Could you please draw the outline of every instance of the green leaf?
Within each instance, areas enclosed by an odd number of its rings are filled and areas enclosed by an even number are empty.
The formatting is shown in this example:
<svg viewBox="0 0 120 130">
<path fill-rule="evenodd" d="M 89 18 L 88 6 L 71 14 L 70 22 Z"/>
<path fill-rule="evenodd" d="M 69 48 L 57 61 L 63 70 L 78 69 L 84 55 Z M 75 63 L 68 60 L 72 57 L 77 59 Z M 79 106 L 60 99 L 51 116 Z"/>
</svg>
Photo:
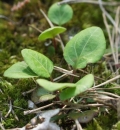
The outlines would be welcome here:
<svg viewBox="0 0 120 130">
<path fill-rule="evenodd" d="M 71 7 L 67 4 L 59 5 L 57 3 L 53 4 L 49 9 L 48 14 L 49 19 L 54 23 L 58 25 L 62 25 L 66 23 L 71 19 L 73 15 L 73 11 Z"/>
<path fill-rule="evenodd" d="M 40 102 L 39 100 L 41 96 L 49 94 L 50 92 L 41 87 L 37 87 L 32 93 L 31 95 L 31 99 L 35 104 L 36 102 L 36 104 Z"/>
<path fill-rule="evenodd" d="M 53 70 L 53 65 L 52 61 L 42 54 L 30 49 L 23 49 L 22 52 L 21 51 L 23 57 L 25 61 L 34 73 L 35 73 L 39 76 L 47 78 L 49 78 Z"/>
<path fill-rule="evenodd" d="M 45 89 L 41 87 L 39 87 L 35 90 L 37 90 L 36 93 L 37 97 L 38 95 L 39 97 L 44 95 L 49 94 L 49 93 L 50 92 Z"/>
<path fill-rule="evenodd" d="M 79 94 L 84 92 L 90 88 L 90 86 L 91 88 L 94 82 L 94 78 L 92 74 L 89 74 L 85 76 L 76 83 L 76 87 L 74 88 L 68 88 L 64 90 L 60 93 L 60 99 L 62 100 L 66 100 Z"/>
<path fill-rule="evenodd" d="M 57 26 L 50 28 L 44 31 L 39 35 L 38 39 L 42 41 L 43 41 L 49 38 L 53 38 L 57 35 L 65 31 L 66 29 L 66 28 L 58 26 Z"/>
<path fill-rule="evenodd" d="M 38 84 L 44 88 L 49 91 L 54 91 L 68 87 L 76 87 L 76 85 L 72 83 L 59 83 L 51 82 L 47 80 L 43 79 L 38 79 L 36 80 Z"/>
<path fill-rule="evenodd" d="M 51 94 L 48 94 L 41 96 L 39 99 L 40 102 L 42 102 L 46 101 L 51 100 L 57 96 L 52 94 Z"/>
<path fill-rule="evenodd" d="M 86 110 L 88 111 L 80 112 L 71 112 L 69 113 L 69 117 L 70 117 L 75 120 L 76 119 L 78 119 L 80 123 L 87 123 L 93 119 L 94 117 L 94 116 L 98 115 L 98 111 L 96 110 Z"/>
<path fill-rule="evenodd" d="M 94 63 L 101 59 L 101 57 L 102 57 L 104 53 L 106 48 L 106 44 L 103 32 L 102 31 L 99 27 L 92 27 L 88 28 L 80 32 L 71 39 L 67 44 L 64 50 L 64 57 L 67 63 L 75 68 L 75 69 L 87 67 L 85 66 L 89 63 Z"/>
<path fill-rule="evenodd" d="M 28 66 L 25 62 L 19 62 L 14 64 L 4 72 L 4 76 L 6 77 L 13 78 L 28 78 L 37 77 L 37 76 Z"/>
</svg>

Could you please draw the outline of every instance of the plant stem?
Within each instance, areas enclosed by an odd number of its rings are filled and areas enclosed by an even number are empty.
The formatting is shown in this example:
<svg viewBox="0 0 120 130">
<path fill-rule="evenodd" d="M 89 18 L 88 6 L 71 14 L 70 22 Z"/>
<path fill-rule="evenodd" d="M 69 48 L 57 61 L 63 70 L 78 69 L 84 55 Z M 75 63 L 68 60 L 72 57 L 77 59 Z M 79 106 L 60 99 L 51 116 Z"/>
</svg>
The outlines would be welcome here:
<svg viewBox="0 0 120 130">
<path fill-rule="evenodd" d="M 74 80 L 74 77 L 72 76 L 71 75 L 70 82 L 71 84 Z M 76 70 L 73 70 L 73 74 L 76 74 Z"/>
<path fill-rule="evenodd" d="M 50 27 L 54 27 L 54 26 L 47 16 L 41 8 L 40 11 L 46 19 L 50 26 Z M 60 36 L 61 35 L 58 35 L 59 41 L 61 45 L 62 50 L 64 50 L 64 45 L 62 40 Z"/>
<path fill-rule="evenodd" d="M 52 83 L 54 81 L 51 75 L 50 80 Z"/>
<path fill-rule="evenodd" d="M 116 59 L 115 55 L 113 42 L 112 39 L 110 32 L 109 26 L 107 22 L 106 16 L 103 12 L 103 17 L 104 23 L 106 27 L 108 34 L 110 44 L 111 48 L 114 61 L 116 64 Z"/>
<path fill-rule="evenodd" d="M 106 11 L 102 4 L 102 0 L 98 0 L 101 11 L 103 12 L 113 25 L 117 30 L 119 33 L 120 35 L 120 28 L 117 27 L 116 23 L 109 13 Z"/>
<path fill-rule="evenodd" d="M 32 110 L 24 111 L 24 115 L 30 114 L 33 113 L 38 113 L 43 109 L 51 106 L 55 104 L 53 103 L 46 105 L 42 107 L 38 108 Z"/>
<path fill-rule="evenodd" d="M 56 70 L 62 73 L 66 73 L 65 74 L 77 77 L 80 77 L 77 75 L 73 74 L 73 70 L 69 70 L 71 71 L 58 67 L 59 66 L 54 66 L 54 70 Z"/>
<path fill-rule="evenodd" d="M 77 119 L 75 121 L 77 128 L 77 130 L 83 130 L 82 127 Z"/>
<path fill-rule="evenodd" d="M 117 95 L 112 93 L 107 92 L 103 92 L 97 91 L 96 93 L 108 95 L 116 98 L 120 98 L 120 96 Z"/>
<path fill-rule="evenodd" d="M 1 123 L 0 122 L 0 126 L 1 130 L 5 130 L 5 129 Z"/>
<path fill-rule="evenodd" d="M 55 51 L 57 52 L 57 43 L 54 37 L 52 40 Z"/>
<path fill-rule="evenodd" d="M 92 88 L 92 89 L 97 88 L 101 86 L 105 85 L 115 80 L 120 78 L 120 75 L 117 76 L 109 80 L 107 80 L 107 81 L 93 87 Z"/>
<path fill-rule="evenodd" d="M 91 0 L 64 0 L 60 2 L 57 3 L 60 4 L 73 3 L 87 3 L 92 4 L 99 5 L 99 2 L 94 0 L 95 1 Z M 120 5 L 120 2 L 114 2 L 110 1 L 112 2 L 103 2 L 100 4 L 107 6 L 116 6 Z"/>
</svg>

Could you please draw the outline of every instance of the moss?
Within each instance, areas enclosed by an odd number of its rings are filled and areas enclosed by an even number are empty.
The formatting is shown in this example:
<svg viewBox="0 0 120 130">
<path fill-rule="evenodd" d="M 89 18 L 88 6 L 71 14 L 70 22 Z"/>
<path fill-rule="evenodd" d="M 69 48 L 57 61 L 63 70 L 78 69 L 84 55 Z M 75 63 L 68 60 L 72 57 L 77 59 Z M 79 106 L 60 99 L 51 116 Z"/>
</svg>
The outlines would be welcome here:
<svg viewBox="0 0 120 130">
<path fill-rule="evenodd" d="M 99 124 L 96 119 L 93 119 L 93 122 L 88 125 L 87 124 L 87 129 L 85 130 L 103 130 L 101 126 Z"/>
<path fill-rule="evenodd" d="M 94 119 L 93 120 L 92 122 L 88 123 L 86 129 L 84 130 L 111 130 L 113 126 L 117 121 L 116 111 L 110 110 L 110 112 L 109 110 L 110 114 L 105 113 L 101 113 L 99 116 Z"/>
<path fill-rule="evenodd" d="M 116 122 L 117 122 L 117 118 L 116 111 L 111 110 L 110 112 L 109 110 L 110 114 L 103 114 L 97 118 L 98 122 L 99 122 L 100 126 L 103 126 L 103 129 L 106 130 L 110 130 L 111 129 L 113 124 Z"/>
<path fill-rule="evenodd" d="M 120 121 L 117 122 L 117 123 L 113 125 L 112 130 L 120 130 Z"/>
<path fill-rule="evenodd" d="M 37 86 L 32 79 L 12 79 L 4 78 L 3 75 L 4 71 L 10 66 L 18 61 L 22 61 L 23 59 L 21 55 L 21 50 L 25 48 L 30 48 L 47 55 L 57 65 L 66 68 L 68 67 L 65 61 L 66 60 L 62 60 L 63 57 L 61 49 L 57 50 L 57 54 L 52 45 L 46 47 L 43 42 L 38 41 L 39 32 L 28 26 L 29 23 L 35 26 L 41 30 L 44 30 L 49 27 L 48 23 L 42 14 L 40 13 L 39 8 L 42 8 L 45 12 L 47 14 L 48 7 L 54 2 L 57 2 L 58 0 L 51 1 L 49 0 L 40 0 L 42 1 L 35 0 L 31 0 L 31 3 L 27 4 L 24 8 L 11 14 L 10 11 L 11 6 L 7 5 L 1 6 L 0 10 L 1 13 L 16 21 L 21 21 L 20 24 L 12 24 L 9 22 L 2 19 L 0 26 L 0 77 L 1 75 L 0 84 L 0 111 L 2 112 L 3 116 L 7 113 L 9 109 L 8 105 L 10 100 L 12 101 L 13 105 L 22 108 L 27 109 L 27 100 L 30 99 L 30 94 L 23 96 L 22 93 Z M 95 25 L 100 26 L 104 31 L 107 36 L 107 32 L 105 30 L 100 9 L 96 6 L 88 4 L 89 5 L 83 4 L 71 4 L 74 11 L 74 15 L 72 20 L 63 26 L 68 27 L 68 31 L 72 27 L 76 25 L 79 31 L 90 26 Z M 87 126 L 85 125 L 86 130 L 111 130 L 112 126 L 117 123 L 117 117 L 115 111 L 110 110 L 110 114 L 105 113 L 107 112 L 102 113 L 91 122 Z M 16 114 L 20 120 L 18 121 L 15 120 L 14 115 L 10 114 L 3 122 L 6 128 L 21 127 L 28 123 L 32 116 L 33 115 L 23 116 L 23 109 L 13 108 Z M 84 70 L 89 73 L 93 73 L 97 76 L 101 77 L 105 80 L 111 77 L 111 72 L 107 72 L 106 66 L 103 62 L 102 59 L 99 63 L 93 64 L 89 64 Z M 110 92 L 116 93 L 120 95 L 119 90 L 110 90 Z M 60 76 L 60 73 L 53 72 L 54 77 Z M 67 129 L 72 126 L 68 121 L 68 126 L 65 126 Z M 98 83 L 102 83 L 103 81 L 99 79 Z M 119 123 L 116 128 L 120 129 Z M 107 85 L 104 87 L 111 87 L 111 85 Z M 81 72 L 81 76 L 86 74 Z M 63 125 L 67 125 L 67 120 Z M 19 0 L 14 1 L 17 3 Z M 44 2 L 47 3 L 48 4 L 44 4 Z M 60 46 L 57 47 L 60 48 Z M 74 124 L 74 122 L 71 123 Z M 67 80 L 69 79 L 64 79 Z M 1 1 L 0 4 L 1 5 Z"/>
<path fill-rule="evenodd" d="M 17 83 L 16 80 L 11 80 L 12 83 L 11 85 L 11 83 L 1 78 L 0 86 L 0 90 L 3 92 L 0 95 L 0 111 L 2 112 L 3 116 L 5 116 L 9 109 L 9 106 L 8 106 L 10 99 L 12 102 L 13 106 L 16 106 L 16 107 L 12 107 L 14 108 L 13 109 L 15 113 L 18 117 L 20 120 L 21 121 L 17 121 L 14 116 L 15 115 L 10 114 L 4 121 L 4 124 L 6 128 L 17 127 L 21 127 L 28 123 L 28 122 L 33 116 L 34 115 L 29 115 L 25 116 L 23 113 L 24 110 L 22 110 L 27 108 L 27 100 L 31 98 L 29 97 L 31 96 L 27 95 L 24 97 L 21 93 L 31 89 L 35 87 L 34 81 L 29 79 L 29 83 L 28 80 L 28 79 L 21 80 L 17 80 Z M 12 84 L 14 84 L 15 84 L 16 81 L 16 83 L 17 84 L 13 86 Z M 18 107 L 20 107 L 18 108 L 15 108 Z M 19 108 L 21 108 L 20 110 Z"/>
</svg>

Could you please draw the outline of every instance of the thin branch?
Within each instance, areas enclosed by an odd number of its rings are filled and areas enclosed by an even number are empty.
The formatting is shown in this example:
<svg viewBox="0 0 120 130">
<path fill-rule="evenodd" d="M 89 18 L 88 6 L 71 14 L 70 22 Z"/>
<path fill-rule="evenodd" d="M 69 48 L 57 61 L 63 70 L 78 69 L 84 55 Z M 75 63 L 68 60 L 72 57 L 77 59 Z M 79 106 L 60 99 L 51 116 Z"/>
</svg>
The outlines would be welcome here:
<svg viewBox="0 0 120 130">
<path fill-rule="evenodd" d="M 29 26 L 36 30 L 40 33 L 42 33 L 42 31 L 33 25 L 29 24 L 27 25 Z"/>
<path fill-rule="evenodd" d="M 67 110 L 76 109 L 80 108 L 78 109 L 82 108 L 93 107 L 97 107 L 104 106 L 104 104 L 97 104 L 99 103 L 95 104 L 87 104 L 85 105 L 81 104 L 83 105 L 78 104 L 68 103 L 62 103 L 68 106 L 70 106 L 70 108 L 63 108 L 60 110 Z"/>
<path fill-rule="evenodd" d="M 116 12 L 116 16 L 115 20 L 117 28 L 116 26 L 115 30 L 116 34 L 115 45 L 116 57 L 117 63 L 118 65 L 118 44 L 120 39 L 118 33 L 118 31 L 117 31 L 119 27 L 119 19 L 120 11 L 120 7 L 118 7 Z"/>
<path fill-rule="evenodd" d="M 115 80 L 120 78 L 120 75 L 119 75 L 115 77 L 102 83 L 93 87 L 92 88 L 92 89 L 97 88 L 101 86 L 105 85 Z"/>
<path fill-rule="evenodd" d="M 116 89 L 120 89 L 120 86 L 116 87 L 106 88 L 95 88 L 95 90 L 107 90 Z"/>
<path fill-rule="evenodd" d="M 68 74 L 64 74 L 60 76 L 54 79 L 53 78 L 53 82 L 56 82 L 57 80 L 57 82 L 64 78 L 64 77 L 68 76 Z"/>
<path fill-rule="evenodd" d="M 46 19 L 50 26 L 50 27 L 54 27 L 54 26 L 47 16 L 41 8 L 40 11 Z"/>
<path fill-rule="evenodd" d="M 76 77 L 80 77 L 77 75 L 73 74 L 73 70 L 70 71 L 56 66 L 54 66 L 54 70 L 56 70 L 62 73 L 64 73 L 68 75 L 69 75 Z"/>
<path fill-rule="evenodd" d="M 1 123 L 0 122 L 0 126 L 1 130 L 5 130 L 5 129 Z"/>
<path fill-rule="evenodd" d="M 26 109 L 19 107 L 12 105 L 13 108 L 21 109 L 22 110 L 26 110 Z M 8 105 L 9 106 L 11 104 L 2 104 L 4 105 Z"/>
<path fill-rule="evenodd" d="M 99 2 L 98 1 L 88 0 L 64 0 L 60 2 L 57 3 L 60 4 L 73 3 L 88 3 L 92 4 L 99 5 Z M 114 2 L 110 1 L 112 2 L 102 2 L 102 5 L 109 6 L 116 6 L 120 5 L 120 2 Z"/>
<path fill-rule="evenodd" d="M 77 130 L 83 130 L 82 127 L 77 119 L 75 121 L 77 128 Z"/>
<path fill-rule="evenodd" d="M 19 119 L 17 115 L 15 113 L 13 109 L 12 108 L 12 113 L 17 121 L 19 121 Z"/>
<path fill-rule="evenodd" d="M 116 58 L 115 54 L 114 49 L 112 38 L 111 36 L 109 27 L 107 21 L 105 14 L 103 12 L 103 17 L 104 23 L 106 27 L 108 34 L 109 39 L 111 48 L 114 61 L 116 64 Z"/>
<path fill-rule="evenodd" d="M 117 95 L 112 93 L 106 92 L 97 91 L 96 93 L 107 95 L 117 98 L 120 98 L 120 96 Z"/>
<path fill-rule="evenodd" d="M 12 111 L 12 103 L 10 99 L 9 110 L 8 112 L 5 116 L 6 119 L 8 116 Z"/>
<path fill-rule="evenodd" d="M 99 2 L 100 9 L 102 10 L 102 11 L 107 17 L 113 25 L 117 30 L 120 34 L 120 29 L 118 28 L 117 27 L 117 26 L 115 22 L 108 12 L 106 11 L 102 4 L 102 0 L 98 0 Z"/>
<path fill-rule="evenodd" d="M 46 19 L 48 22 L 50 26 L 50 27 L 54 27 L 54 26 L 47 16 L 41 8 L 40 11 Z M 61 45 L 62 50 L 64 50 L 64 45 L 60 36 L 61 35 L 58 35 L 59 41 Z"/>
<path fill-rule="evenodd" d="M 34 88 L 29 90 L 25 92 L 22 92 L 22 95 L 25 96 L 27 94 L 31 93 L 36 89 L 38 88 L 36 87 Z"/>
<path fill-rule="evenodd" d="M 43 109 L 51 106 L 55 104 L 53 103 L 46 105 L 42 107 L 31 110 L 24 111 L 24 115 L 30 114 L 33 113 L 38 113 Z"/>
<path fill-rule="evenodd" d="M 68 101 L 70 102 L 75 98 L 73 97 Z M 67 107 L 67 105 L 65 105 L 61 108 L 63 109 Z"/>
</svg>

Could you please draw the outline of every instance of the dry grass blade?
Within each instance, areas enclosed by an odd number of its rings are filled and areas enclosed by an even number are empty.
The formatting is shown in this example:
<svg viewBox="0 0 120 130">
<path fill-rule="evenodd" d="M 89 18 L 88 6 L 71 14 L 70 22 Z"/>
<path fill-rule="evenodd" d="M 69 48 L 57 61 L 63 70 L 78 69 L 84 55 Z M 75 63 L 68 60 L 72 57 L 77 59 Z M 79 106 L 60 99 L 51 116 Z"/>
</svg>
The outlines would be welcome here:
<svg viewBox="0 0 120 130">
<path fill-rule="evenodd" d="M 99 2 L 94 0 L 95 1 L 91 0 L 64 0 L 60 2 L 57 3 L 60 4 L 73 3 L 83 3 L 94 4 L 99 5 Z M 114 2 L 110 1 L 112 2 L 102 2 L 102 5 L 109 6 L 116 6 L 120 5 L 120 2 Z"/>
</svg>

